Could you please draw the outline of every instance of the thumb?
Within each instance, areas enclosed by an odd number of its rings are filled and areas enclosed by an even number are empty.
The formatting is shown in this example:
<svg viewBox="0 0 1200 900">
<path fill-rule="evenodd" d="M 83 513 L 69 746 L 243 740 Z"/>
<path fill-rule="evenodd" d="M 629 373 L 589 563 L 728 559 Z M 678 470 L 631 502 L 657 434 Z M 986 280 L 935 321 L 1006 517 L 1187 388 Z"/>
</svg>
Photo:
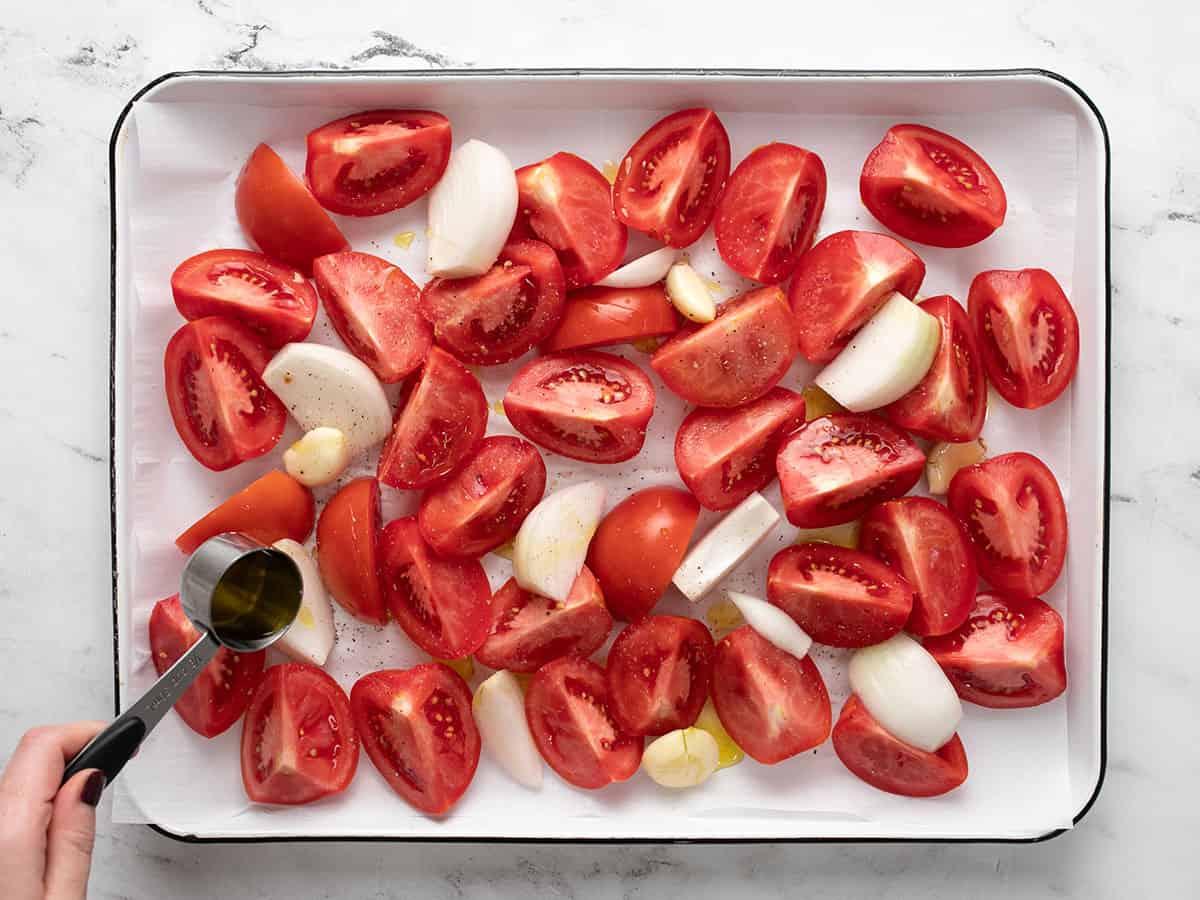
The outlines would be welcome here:
<svg viewBox="0 0 1200 900">
<path fill-rule="evenodd" d="M 105 784 L 104 774 L 97 770 L 87 770 L 76 775 L 61 788 L 55 797 L 48 835 L 45 887 L 46 900 L 82 900 L 86 895 L 95 834 L 96 808 Z"/>
</svg>

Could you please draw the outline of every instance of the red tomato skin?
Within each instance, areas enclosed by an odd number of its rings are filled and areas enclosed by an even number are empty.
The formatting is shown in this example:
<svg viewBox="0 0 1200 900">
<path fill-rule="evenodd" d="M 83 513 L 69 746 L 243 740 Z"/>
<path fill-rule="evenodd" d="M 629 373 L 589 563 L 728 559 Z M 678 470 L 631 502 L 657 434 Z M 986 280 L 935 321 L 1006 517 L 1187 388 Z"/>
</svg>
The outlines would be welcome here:
<svg viewBox="0 0 1200 900">
<path fill-rule="evenodd" d="M 594 534 L 588 550 L 588 565 L 601 585 L 608 608 L 619 619 L 635 622 L 647 615 L 668 587 L 685 554 L 699 516 L 700 505 L 688 492 L 672 487 L 660 486 L 641 490 L 627 497 L 605 516 Z"/>
<path fill-rule="evenodd" d="M 314 276 L 330 322 L 350 352 L 366 364 L 383 383 L 395 383 L 402 380 L 421 365 L 427 357 L 433 338 L 433 330 L 418 311 L 420 290 L 400 268 L 378 257 L 355 251 L 347 251 L 318 257 L 313 264 Z"/>
<path fill-rule="evenodd" d="M 385 109 L 360 112 L 325 124 L 308 133 L 305 180 L 318 202 L 332 212 L 353 216 L 374 216 L 405 207 L 426 194 L 441 179 L 449 160 L 452 138 L 450 121 L 440 113 L 424 110 Z M 375 155 L 404 153 L 400 164 L 374 172 Z M 365 177 L 353 178 L 355 170 L 369 170 L 360 172 Z M 393 134 L 397 126 L 404 130 L 400 135 Z M 345 148 L 348 138 L 353 147 Z M 382 182 L 377 188 L 372 182 Z"/>
<path fill-rule="evenodd" d="M 787 143 L 775 142 L 758 147 L 746 156 L 729 177 L 716 210 L 714 229 L 718 251 L 726 264 L 743 276 L 767 284 L 777 284 L 787 279 L 798 264 L 800 256 L 811 246 L 823 211 L 826 197 L 826 172 L 820 157 L 815 153 Z M 768 218 L 763 215 L 763 206 L 776 214 Z"/>
<path fill-rule="evenodd" d="M 1053 275 L 1043 269 L 1025 269 L 1017 271 L 993 270 L 980 273 L 972 282 L 968 296 L 968 312 L 979 344 L 981 357 L 988 379 L 1005 400 L 1018 408 L 1035 409 L 1050 404 L 1065 392 L 1076 372 L 1079 355 L 1079 326 L 1073 307 Z M 997 341 L 997 328 L 1011 339 L 1020 339 L 1041 344 L 1052 355 L 1048 360 L 1042 355 L 1028 368 L 1015 369 Z M 1027 333 L 1036 314 L 1037 320 L 1033 333 Z"/>
<path fill-rule="evenodd" d="M 317 560 L 321 578 L 329 593 L 348 613 L 363 621 L 380 626 L 387 624 L 388 616 L 381 586 L 379 535 L 381 528 L 379 484 L 372 478 L 359 478 L 345 485 L 325 504 L 317 526 Z"/>
<path fill-rule="evenodd" d="M 889 421 L 919 436 L 932 440 L 960 443 L 976 440 L 982 431 L 987 412 L 987 385 L 980 349 L 973 330 L 961 305 L 951 296 L 943 295 L 920 302 L 919 307 L 940 321 L 941 335 L 933 363 L 923 380 L 906 395 L 877 412 Z"/>
<path fill-rule="evenodd" d="M 925 639 L 924 645 L 941 667 L 962 699 L 984 707 L 1000 709 L 1030 708 L 1048 702 L 1066 692 L 1067 680 L 1064 653 L 1064 627 L 1060 614 L 1038 598 L 1018 598 L 989 593 L 979 595 L 961 627 L 953 633 Z"/>
<path fill-rule="evenodd" d="M 727 408 L 741 406 L 765 395 L 784 377 L 796 355 L 795 332 L 784 295 L 778 287 L 765 287 L 748 292 L 722 305 L 715 320 L 700 327 L 686 326 L 654 352 L 650 364 L 669 389 L 688 402 L 700 406 Z"/>
<path fill-rule="evenodd" d="M 186 319 L 193 320 L 211 316 L 222 316 L 236 320 L 253 330 L 268 348 L 277 348 L 289 342 L 303 341 L 311 331 L 317 308 L 317 295 L 312 286 L 298 269 L 275 261 L 260 253 L 237 249 L 216 249 L 192 256 L 180 263 L 171 276 L 172 293 L 177 309 Z"/>
<path fill-rule="evenodd" d="M 686 416 L 676 434 L 674 453 L 677 469 L 683 482 L 704 508 L 719 511 L 733 508 L 752 493 L 767 486 L 776 476 L 775 459 L 783 440 L 805 422 L 805 400 L 801 395 L 776 386 L 759 399 L 734 409 L 696 408 Z"/>
<path fill-rule="evenodd" d="M 222 533 L 239 532 L 265 545 L 287 538 L 303 543 L 312 532 L 315 506 L 311 491 L 283 472 L 272 470 L 210 511 L 176 538 L 175 544 L 183 553 L 190 554 L 208 539 Z"/>
<path fill-rule="evenodd" d="M 300 179 L 292 173 L 274 150 L 264 143 L 254 149 L 238 177 L 235 192 L 235 207 L 238 220 L 246 236 L 266 255 L 296 267 L 306 275 L 311 275 L 313 261 L 320 256 L 349 249 L 347 240 Z"/>
<path fill-rule="evenodd" d="M 959 248 L 981 242 L 1003 224 L 1007 207 L 1006 196 L 999 178 L 981 156 L 964 143 L 947 134 L 920 125 L 904 124 L 891 127 L 865 160 L 860 178 L 860 196 L 866 208 L 886 227 L 907 239 L 936 247 Z"/>
<path fill-rule="evenodd" d="M 904 497 L 874 506 L 862 519 L 859 541 L 859 547 L 882 561 L 905 578 L 914 591 L 912 612 L 905 626 L 907 632 L 918 636 L 941 635 L 955 631 L 965 621 L 973 603 L 978 582 L 978 571 L 969 541 L 960 523 L 943 504 L 924 497 Z"/>
<path fill-rule="evenodd" d="M 800 353 L 814 363 L 827 363 L 839 354 L 859 328 L 866 323 L 895 291 L 911 299 L 915 297 L 925 276 L 925 264 L 916 254 L 890 236 L 868 232 L 848 230 L 834 233 L 822 239 L 800 258 L 789 285 L 788 300 L 795 318 L 796 339 Z"/>
<path fill-rule="evenodd" d="M 855 695 L 850 695 L 832 732 L 834 750 L 847 769 L 866 783 L 882 791 L 907 797 L 930 797 L 942 795 L 956 788 L 966 780 L 968 770 L 966 754 L 957 733 L 933 754 L 902 742 L 881 727 Z"/>
<path fill-rule="evenodd" d="M 819 746 L 829 737 L 832 720 L 832 711 L 827 691 L 820 673 L 810 656 L 798 659 L 776 647 L 745 624 L 716 643 L 712 676 L 712 699 L 722 725 L 737 744 L 752 758 L 763 764 L 774 764 Z M 788 730 L 780 730 L 780 718 Z M 771 691 L 774 696 L 769 698 L 764 691 Z M 771 704 L 780 708 L 770 711 Z"/>
<path fill-rule="evenodd" d="M 240 653 L 222 647 L 175 704 L 174 709 L 192 730 L 207 738 L 212 738 L 228 730 L 244 713 L 262 676 L 266 652 Z M 151 655 L 156 673 L 161 676 L 202 636 L 187 617 L 177 594 L 155 603 L 148 625 Z"/>
<path fill-rule="evenodd" d="M 708 697 L 712 674 L 714 647 L 712 637 L 707 628 L 697 620 L 675 616 L 658 615 L 645 617 L 620 631 L 610 650 L 606 666 L 606 676 L 612 716 L 624 732 L 635 735 L 656 736 L 694 724 Z"/>
<path fill-rule="evenodd" d="M 661 283 L 646 287 L 634 288 L 616 288 L 593 286 L 568 293 L 562 317 L 555 330 L 542 345 L 541 351 L 546 354 L 630 342 L 646 338 L 660 337 L 672 334 L 679 328 L 679 318 Z"/>
</svg>

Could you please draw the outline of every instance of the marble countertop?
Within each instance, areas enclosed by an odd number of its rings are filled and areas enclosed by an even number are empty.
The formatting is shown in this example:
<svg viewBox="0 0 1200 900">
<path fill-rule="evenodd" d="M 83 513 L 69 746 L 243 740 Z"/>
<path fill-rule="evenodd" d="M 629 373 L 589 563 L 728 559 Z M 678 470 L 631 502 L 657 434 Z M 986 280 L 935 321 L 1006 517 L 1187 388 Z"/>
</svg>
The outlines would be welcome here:
<svg viewBox="0 0 1200 900">
<path fill-rule="evenodd" d="M 1200 13 L 1181 2 L 1079 9 L 1068 2 L 998 2 L 985 12 L 927 2 L 807 5 L 745 0 L 739 4 L 548 0 L 520 4 L 464 3 L 451 15 L 442 6 L 343 0 L 325 12 L 250 0 L 115 0 L 65 3 L 13 5 L 0 20 L 0 234 L 4 258 L 4 313 L 0 320 L 0 467 L 7 479 L 0 497 L 0 604 L 7 625 L 0 633 L 6 676 L 0 686 L 0 760 L 26 728 L 38 722 L 104 716 L 112 707 L 107 468 L 108 240 L 107 141 L 114 119 L 133 92 L 158 74 L 181 69 L 390 68 L 462 66 L 732 66 L 834 68 L 984 68 L 1034 66 L 1059 71 L 1086 89 L 1107 119 L 1112 138 L 1113 406 L 1108 776 L 1101 798 L 1079 828 L 1049 843 L 1031 846 L 865 846 L 597 847 L 338 845 L 193 846 L 172 842 L 143 827 L 101 825 L 91 886 L 95 898 L 325 896 L 449 898 L 658 896 L 686 891 L 696 898 L 758 897 L 803 891 L 806 897 L 1193 897 L 1200 894 L 1194 847 L 1199 834 L 1196 675 L 1184 660 L 1200 638 L 1200 617 L 1179 609 L 1195 600 L 1183 566 L 1200 548 L 1200 360 L 1195 286 L 1200 277 L 1200 65 L 1192 45 Z"/>
</svg>

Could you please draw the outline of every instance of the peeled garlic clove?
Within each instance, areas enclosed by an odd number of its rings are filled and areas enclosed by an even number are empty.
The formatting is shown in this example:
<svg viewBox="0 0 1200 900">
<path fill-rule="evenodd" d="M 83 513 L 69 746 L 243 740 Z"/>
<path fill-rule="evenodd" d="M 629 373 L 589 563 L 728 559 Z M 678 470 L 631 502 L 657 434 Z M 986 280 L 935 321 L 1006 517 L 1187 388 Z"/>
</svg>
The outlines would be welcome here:
<svg viewBox="0 0 1200 900">
<path fill-rule="evenodd" d="M 719 750 L 716 739 L 708 732 L 698 728 L 691 727 L 673 731 L 655 739 L 645 748 L 642 759 L 642 767 L 655 782 L 664 787 L 677 789 L 697 786 L 707 780 L 719 767 Z"/>
<path fill-rule="evenodd" d="M 711 322 L 716 318 L 716 306 L 707 285 L 698 273 L 688 263 L 676 263 L 670 267 L 666 277 L 666 292 L 672 303 L 680 313 L 690 320 L 701 324 Z"/>
<path fill-rule="evenodd" d="M 344 433 L 333 427 L 320 427 L 308 432 L 283 453 L 283 463 L 288 474 L 305 486 L 316 487 L 331 483 L 345 470 L 351 460 L 349 443 Z"/>
</svg>

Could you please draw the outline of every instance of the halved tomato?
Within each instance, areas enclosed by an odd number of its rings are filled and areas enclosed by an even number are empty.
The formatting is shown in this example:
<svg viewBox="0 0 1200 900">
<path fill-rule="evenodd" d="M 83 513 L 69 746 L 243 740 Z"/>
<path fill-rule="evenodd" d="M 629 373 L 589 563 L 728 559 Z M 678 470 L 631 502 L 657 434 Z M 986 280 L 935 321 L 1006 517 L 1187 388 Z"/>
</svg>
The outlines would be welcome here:
<svg viewBox="0 0 1200 900">
<path fill-rule="evenodd" d="M 919 749 L 900 740 L 884 729 L 870 714 L 856 695 L 850 695 L 832 732 L 834 749 L 838 757 L 850 772 L 868 784 L 882 791 L 909 797 L 930 797 L 944 794 L 962 784 L 968 775 L 967 757 L 957 733 L 943 746 L 933 753 Z"/>
<path fill-rule="evenodd" d="M 352 686 L 350 700 L 355 726 L 369 758 L 394 791 L 415 808 L 431 815 L 445 814 L 461 797 L 474 777 L 480 755 L 481 739 L 472 714 L 472 699 L 469 687 L 457 673 L 442 663 L 432 662 L 405 669 L 380 670 L 363 676 Z"/>
<path fill-rule="evenodd" d="M 1022 597 L 1043 595 L 1055 584 L 1062 570 L 1067 550 L 1068 528 L 1066 510 L 1060 488 L 1052 472 L 1040 459 L 1028 453 L 1008 453 L 960 470 L 951 482 L 947 498 L 950 508 L 963 524 L 972 543 L 980 574 L 997 589 Z"/>
<path fill-rule="evenodd" d="M 1075 374 L 1079 355 L 1079 326 L 1073 307 L 1053 275 L 1043 269 L 1024 269 L 1017 271 L 992 270 L 981 273 L 972 281 L 968 297 L 968 311 L 977 337 L 988 379 L 1009 404 L 1028 409 L 1039 408 L 1052 402 L 1064 392 Z"/>
<path fill-rule="evenodd" d="M 347 612 L 359 619 L 378 625 L 386 625 L 388 617 L 381 585 L 379 537 L 381 526 L 379 483 L 373 478 L 358 478 L 343 487 L 324 505 L 317 527 L 317 560 L 322 581 L 330 594 Z"/>
<path fill-rule="evenodd" d="M 251 154 L 238 177 L 235 192 L 235 207 L 238 220 L 246 236 L 267 256 L 294 266 L 310 276 L 313 262 L 319 256 L 348 249 L 348 242 L 337 226 L 299 178 L 288 167 L 272 148 L 262 142 Z"/>
<path fill-rule="evenodd" d="M 627 242 L 627 228 L 613 216 L 612 188 L 602 173 L 584 159 L 566 152 L 560 152 L 542 161 L 516 170 L 518 190 L 518 211 L 510 239 L 536 238 L 552 247 L 561 263 L 567 289 L 584 287 L 601 279 L 616 269 L 623 259 Z"/>
<path fill-rule="evenodd" d="M 312 286 L 298 269 L 275 261 L 259 253 L 237 249 L 217 249 L 198 254 L 182 261 L 172 274 L 171 287 L 175 303 L 181 315 L 190 320 L 213 316 L 223 316 L 237 320 L 254 330 L 268 347 L 279 347 L 286 343 L 304 340 L 311 331 L 317 308 L 317 295 Z"/>
<path fill-rule="evenodd" d="M 822 542 L 814 542 L 786 547 L 772 558 L 768 571 L 767 594 L 770 602 L 784 611 L 817 642 L 831 646 L 853 648 L 869 646 L 887 640 L 903 628 L 913 609 L 913 589 L 903 577 L 866 552 Z"/>
<path fill-rule="evenodd" d="M 931 499 L 920 497 L 904 497 L 874 506 L 862 519 L 859 540 L 859 548 L 876 557 L 901 574 L 913 590 L 912 611 L 905 626 L 906 630 L 917 636 L 948 634 L 958 628 L 966 618 L 974 598 L 978 582 L 978 572 L 967 537 L 960 524 L 945 506 Z"/>
<path fill-rule="evenodd" d="M 569 294 L 558 326 L 541 347 L 545 353 L 632 342 L 644 338 L 665 336 L 674 333 L 679 325 L 678 317 L 661 284 L 638 288 L 615 288 L 592 286 Z"/>
<path fill-rule="evenodd" d="M 333 212 L 354 216 L 373 216 L 407 206 L 429 191 L 440 179 L 449 161 L 452 139 L 450 122 L 440 113 L 425 110 L 386 109 L 360 112 L 325 124 L 307 134 L 306 181 L 320 204 Z"/>
<path fill-rule="evenodd" d="M 396 383 L 421 366 L 427 356 L 433 339 L 433 329 L 419 312 L 420 290 L 400 268 L 376 256 L 355 251 L 348 251 L 319 257 L 313 264 L 314 277 L 330 321 L 348 349 L 368 366 L 383 383 Z"/>
<path fill-rule="evenodd" d="M 916 484 L 924 469 L 925 455 L 906 434 L 871 414 L 835 413 L 808 422 L 787 438 L 780 448 L 776 461 L 787 518 L 792 524 L 806 528 L 818 528 L 853 521 L 877 503 L 902 496 Z"/>
<path fill-rule="evenodd" d="M 860 195 L 865 206 L 882 224 L 903 237 L 932 246 L 952 248 L 969 246 L 983 240 L 1003 224 L 1006 212 L 1006 195 L 999 179 L 982 157 L 966 144 L 949 135 L 921 125 L 903 124 L 892 126 L 864 162 L 860 178 Z"/>
<path fill-rule="evenodd" d="M 470 461 L 445 482 L 430 489 L 422 497 L 417 516 L 422 535 L 437 554 L 454 557 L 477 557 L 502 545 L 514 537 L 528 513 L 542 498 L 546 480 L 546 467 L 536 448 L 520 438 L 499 435 L 485 438 Z"/>
<path fill-rule="evenodd" d="M 987 413 L 987 386 L 979 347 L 964 310 L 952 296 L 943 295 L 920 302 L 920 308 L 938 319 L 941 327 L 939 344 L 932 365 L 920 383 L 903 397 L 877 411 L 893 423 L 927 439 L 959 443 L 976 440 L 981 433 Z"/>
<path fill-rule="evenodd" d="M 235 320 L 215 316 L 191 321 L 180 328 L 169 341 L 164 356 L 165 389 L 172 420 L 181 439 L 195 459 L 209 469 L 220 471 L 269 452 L 277 443 L 286 425 L 287 411 L 282 403 L 260 378 L 271 356 L 257 334 Z"/>
<path fill-rule="evenodd" d="M 436 556 L 425 542 L 414 517 L 406 517 L 389 522 L 380 536 L 382 584 L 389 611 L 413 642 L 432 656 L 444 659 L 457 659 L 474 653 L 487 637 L 490 623 L 490 586 L 482 566 L 475 559 L 446 559 Z"/>
<path fill-rule="evenodd" d="M 319 668 L 308 664 L 288 663 L 269 668 L 255 692 L 245 716 L 240 748 L 242 779 L 247 796 L 254 802 L 291 805 L 307 803 L 345 790 L 356 772 L 359 754 L 359 740 L 347 695 L 332 677 Z"/>
<path fill-rule="evenodd" d="M 651 381 L 637 366 L 618 356 L 594 351 L 573 351 L 536 358 L 524 365 L 513 378 L 503 400 L 504 410 L 514 428 L 539 445 L 569 458 L 596 463 L 616 463 L 632 458 L 640 451 L 645 439 L 646 428 L 653 412 L 655 393 Z"/>
<path fill-rule="evenodd" d="M 439 344 L 464 361 L 484 365 L 508 362 L 524 354 L 553 331 L 562 316 L 565 293 L 562 269 L 554 252 L 547 244 L 533 240 L 519 240 L 505 245 L 496 264 L 484 275 L 468 278 L 431 280 L 421 292 L 420 309 L 425 318 L 432 323 L 435 337 Z"/>
<path fill-rule="evenodd" d="M 837 356 L 857 330 L 864 325 L 895 291 L 911 299 L 915 297 L 925 276 L 925 263 L 914 253 L 890 236 L 868 232 L 847 230 L 828 235 L 801 257 L 788 287 L 788 299 L 794 316 L 796 336 L 800 352 L 812 362 L 827 363 Z"/>
<path fill-rule="evenodd" d="M 265 545 L 287 538 L 303 543 L 311 533 L 315 516 L 313 495 L 310 490 L 281 471 L 272 470 L 223 502 L 194 523 L 176 538 L 175 543 L 182 552 L 190 554 L 211 537 L 228 532 L 239 532 Z"/>
<path fill-rule="evenodd" d="M 775 458 L 783 440 L 805 422 L 805 401 L 803 396 L 777 386 L 759 399 L 732 410 L 697 409 L 688 414 L 676 433 L 674 455 L 680 477 L 703 507 L 714 510 L 730 509 L 771 482 L 776 477 Z"/>
<path fill-rule="evenodd" d="M 786 279 L 796 267 L 800 257 L 811 245 L 823 211 L 826 197 L 826 172 L 820 157 L 811 151 L 786 143 L 774 142 L 757 148 L 741 161 L 729 178 L 717 208 L 714 225 L 717 248 L 723 260 L 739 274 L 766 284 L 776 284 Z"/>
<path fill-rule="evenodd" d="M 378 480 L 401 489 L 423 489 L 443 480 L 463 463 L 476 450 L 484 435 L 488 414 L 487 402 L 478 379 L 461 363 L 437 346 L 431 348 L 405 403 L 400 407 L 391 432 L 381 451 L 377 471 Z"/>
<path fill-rule="evenodd" d="M 660 735 L 676 729 L 689 727 L 694 723 L 708 697 L 713 665 L 713 639 L 707 627 L 695 619 L 666 615 L 657 615 L 644 618 L 621 631 L 609 652 L 606 671 L 610 709 L 614 719 L 624 732 L 635 735 Z"/>
<path fill-rule="evenodd" d="M 614 782 L 625 781 L 636 773 L 642 758 L 643 739 L 624 733 L 612 718 L 604 669 L 595 663 L 577 656 L 565 656 L 547 663 L 532 677 L 525 696 L 526 717 L 536 746 L 547 763 L 567 782 L 580 788 L 597 789 Z"/>
<path fill-rule="evenodd" d="M 968 617 L 956 632 L 925 639 L 924 645 L 941 667 L 962 699 L 985 707 L 1006 709 L 1036 706 L 1058 697 L 1066 690 L 1067 680 L 1064 657 L 1064 626 L 1060 615 L 1040 599 L 1011 597 L 984 592 L 976 598 Z"/>
<path fill-rule="evenodd" d="M 774 764 L 820 745 L 830 734 L 832 715 L 830 700 L 820 672 L 809 655 L 799 659 L 775 646 L 748 625 L 742 625 L 716 644 L 712 677 L 712 698 L 721 723 L 737 745 L 759 763 Z"/>
<path fill-rule="evenodd" d="M 730 169 L 730 147 L 727 133 L 716 113 L 709 109 L 693 107 L 668 115 L 653 125 L 636 141 L 619 166 L 612 192 L 613 206 L 618 219 L 630 227 L 648 233 L 668 246 L 685 247 L 696 241 L 709 225 Z"/>
<path fill-rule="evenodd" d="M 648 614 L 666 590 L 684 557 L 699 516 L 699 504 L 688 492 L 673 487 L 659 486 L 641 490 L 624 499 L 602 519 L 588 547 L 587 561 L 602 588 L 606 605 L 616 617 L 628 621 L 636 621 Z"/>
<path fill-rule="evenodd" d="M 722 305 L 715 320 L 700 327 L 686 326 L 659 348 L 651 357 L 651 365 L 671 390 L 686 401 L 700 406 L 723 407 L 739 406 L 762 397 L 781 380 L 793 361 L 797 349 L 794 326 L 784 295 L 778 287 L 767 287 L 750 291 Z"/>
<path fill-rule="evenodd" d="M 244 713 L 261 678 L 266 652 L 240 653 L 222 647 L 175 703 L 175 710 L 190 728 L 205 737 L 211 738 L 228 730 Z M 151 655 L 156 673 L 161 676 L 202 636 L 186 615 L 177 594 L 155 603 L 148 624 Z"/>
<path fill-rule="evenodd" d="M 490 630 L 485 642 L 474 652 L 477 661 L 492 668 L 524 673 L 534 672 L 554 659 L 565 656 L 588 657 L 605 643 L 614 623 L 599 585 L 588 567 L 583 567 L 576 579 L 564 604 L 523 590 L 511 577 L 491 598 Z"/>
</svg>

